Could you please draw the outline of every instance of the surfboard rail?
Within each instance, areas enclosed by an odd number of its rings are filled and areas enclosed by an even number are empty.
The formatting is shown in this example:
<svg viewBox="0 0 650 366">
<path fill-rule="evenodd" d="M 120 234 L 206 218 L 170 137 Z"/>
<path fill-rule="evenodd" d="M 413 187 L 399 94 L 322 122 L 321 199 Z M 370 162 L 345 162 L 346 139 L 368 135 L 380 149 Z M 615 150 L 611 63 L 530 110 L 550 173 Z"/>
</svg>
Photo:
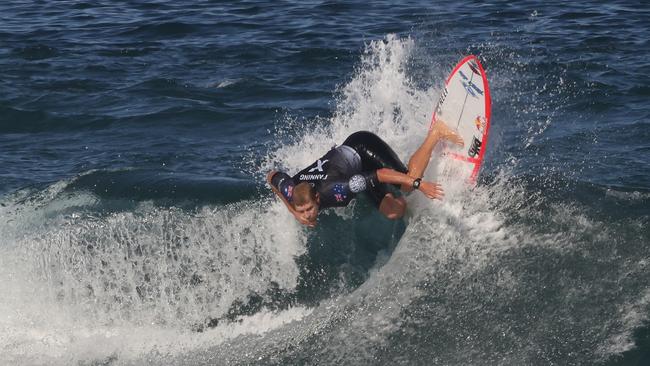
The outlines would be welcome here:
<svg viewBox="0 0 650 366">
<path fill-rule="evenodd" d="M 475 185 L 484 158 L 488 140 L 491 118 L 491 96 L 486 72 L 478 57 L 474 55 L 467 55 L 453 69 L 445 81 L 445 86 L 433 112 L 432 119 L 429 129 L 431 129 L 436 121 L 440 119 L 457 130 L 465 142 L 464 149 L 449 147 L 445 153 L 449 158 L 468 164 L 469 174 L 469 182 Z M 475 75 L 481 76 L 478 80 L 474 80 Z"/>
</svg>

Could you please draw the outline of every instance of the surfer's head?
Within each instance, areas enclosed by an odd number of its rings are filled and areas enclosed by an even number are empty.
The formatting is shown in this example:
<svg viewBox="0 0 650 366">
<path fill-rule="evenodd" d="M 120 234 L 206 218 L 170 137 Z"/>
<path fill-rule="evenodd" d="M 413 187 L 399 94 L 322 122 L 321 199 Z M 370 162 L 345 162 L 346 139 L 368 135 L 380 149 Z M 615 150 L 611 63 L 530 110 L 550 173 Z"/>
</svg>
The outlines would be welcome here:
<svg viewBox="0 0 650 366">
<path fill-rule="evenodd" d="M 320 204 L 319 195 L 315 188 L 310 184 L 306 182 L 302 182 L 294 187 L 293 194 L 293 204 L 294 208 L 301 217 L 307 221 L 315 223 L 318 213 Z"/>
</svg>

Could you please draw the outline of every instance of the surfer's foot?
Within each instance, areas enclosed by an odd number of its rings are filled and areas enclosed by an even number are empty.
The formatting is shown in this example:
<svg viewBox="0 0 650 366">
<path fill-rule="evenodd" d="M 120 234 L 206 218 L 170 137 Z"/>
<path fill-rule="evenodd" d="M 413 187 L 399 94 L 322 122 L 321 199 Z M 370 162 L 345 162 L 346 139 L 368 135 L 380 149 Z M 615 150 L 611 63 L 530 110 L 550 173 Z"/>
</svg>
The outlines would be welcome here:
<svg viewBox="0 0 650 366">
<path fill-rule="evenodd" d="M 449 141 L 462 147 L 464 145 L 462 137 L 456 132 L 448 127 L 442 120 L 438 119 L 431 128 L 425 140 L 409 159 L 408 166 L 408 175 L 413 178 L 422 178 L 430 160 L 434 148 L 441 139 Z M 402 191 L 407 192 L 411 191 L 413 188 L 407 185 L 402 185 Z"/>
<path fill-rule="evenodd" d="M 440 139 L 446 140 L 457 145 L 461 147 L 464 146 L 464 142 L 461 136 L 457 132 L 453 130 L 449 127 L 441 120 L 437 120 L 433 125 L 429 133 L 431 134 L 436 133 Z"/>
</svg>

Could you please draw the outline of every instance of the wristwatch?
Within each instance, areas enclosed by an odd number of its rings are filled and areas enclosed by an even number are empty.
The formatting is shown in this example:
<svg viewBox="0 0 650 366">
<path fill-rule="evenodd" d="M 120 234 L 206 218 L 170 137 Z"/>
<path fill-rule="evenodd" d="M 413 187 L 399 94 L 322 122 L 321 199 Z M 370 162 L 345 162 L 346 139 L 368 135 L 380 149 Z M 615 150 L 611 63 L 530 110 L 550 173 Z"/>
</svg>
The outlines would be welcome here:
<svg viewBox="0 0 650 366">
<path fill-rule="evenodd" d="M 417 178 L 413 181 L 412 185 L 414 189 L 419 189 L 419 187 L 421 183 L 421 178 Z"/>
</svg>

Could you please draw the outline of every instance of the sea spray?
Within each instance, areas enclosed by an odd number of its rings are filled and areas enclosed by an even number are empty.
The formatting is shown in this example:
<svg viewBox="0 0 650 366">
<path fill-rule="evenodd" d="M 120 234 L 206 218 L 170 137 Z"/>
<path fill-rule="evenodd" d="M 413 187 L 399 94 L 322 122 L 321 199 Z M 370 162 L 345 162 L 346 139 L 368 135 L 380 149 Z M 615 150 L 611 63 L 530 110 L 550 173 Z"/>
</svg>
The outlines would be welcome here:
<svg viewBox="0 0 650 366">
<path fill-rule="evenodd" d="M 270 287 L 288 290 L 295 288 L 298 277 L 298 268 L 294 258 L 304 253 L 303 237 L 284 209 L 275 201 L 242 202 L 221 207 L 205 208 L 193 213 L 171 208 L 158 208 L 145 202 L 132 211 L 99 216 L 83 213 L 82 195 L 41 196 L 36 202 L 37 209 L 28 209 L 24 204 L 15 216 L 5 216 L 11 221 L 23 221 L 20 236 L 4 238 L 9 242 L 2 247 L 2 292 L 11 296 L 1 302 L 7 317 L 3 324 L 5 338 L 2 345 L 5 357 L 23 357 L 28 351 L 31 356 L 48 358 L 60 354 L 63 348 L 72 347 L 85 342 L 84 329 L 92 329 L 93 338 L 112 339 L 130 327 L 149 327 L 186 332 L 212 319 L 224 318 L 239 303 L 245 304 L 251 294 L 263 296 Z M 42 337 L 52 338 L 42 349 L 22 349 L 11 347 L 16 342 L 30 343 Z M 68 206 L 73 201 L 78 213 L 50 217 L 41 213 Z M 277 220 L 283 217 L 286 223 L 278 227 Z M 30 230 L 24 227 L 35 221 Z M 38 221 L 29 215 L 40 215 Z M 95 204 L 94 199 L 85 204 Z"/>
<path fill-rule="evenodd" d="M 305 130 L 293 123 L 284 124 L 278 128 L 283 136 L 285 127 L 292 129 L 293 134 L 298 136 L 297 141 L 280 147 L 270 153 L 262 169 L 269 169 L 279 165 L 293 172 L 303 168 L 310 164 L 336 144 L 342 143 L 349 134 L 362 130 L 373 132 L 386 141 L 398 154 L 402 160 L 407 160 L 409 156 L 421 142 L 431 117 L 431 106 L 436 96 L 432 90 L 419 90 L 415 88 L 407 73 L 411 53 L 416 43 L 410 38 L 402 39 L 394 35 L 388 35 L 385 40 L 371 42 L 367 45 L 353 78 L 341 88 L 337 95 L 337 102 L 333 117 L 314 130 Z"/>
</svg>

